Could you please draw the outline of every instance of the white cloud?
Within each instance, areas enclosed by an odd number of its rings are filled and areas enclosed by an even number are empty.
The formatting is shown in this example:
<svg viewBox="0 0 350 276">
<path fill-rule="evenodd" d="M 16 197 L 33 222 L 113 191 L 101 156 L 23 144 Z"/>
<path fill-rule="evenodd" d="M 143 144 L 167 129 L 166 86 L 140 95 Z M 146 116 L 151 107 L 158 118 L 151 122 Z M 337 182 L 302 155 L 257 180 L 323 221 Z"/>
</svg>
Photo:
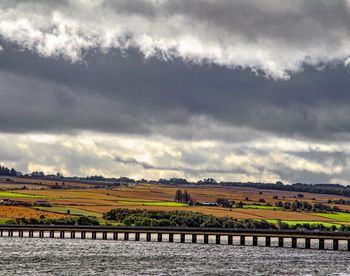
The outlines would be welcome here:
<svg viewBox="0 0 350 276">
<path fill-rule="evenodd" d="M 321 158 L 313 158 L 313 150 L 307 150 L 300 152 L 300 147 L 292 151 L 277 147 L 272 150 L 269 143 L 264 144 L 262 140 L 256 141 L 259 150 L 252 141 L 231 144 L 218 141 L 192 141 L 176 140 L 160 136 L 154 136 L 148 137 L 105 134 L 93 132 L 81 132 L 76 135 L 7 134 L 0 134 L 0 150 L 2 154 L 2 162 L 8 166 L 12 166 L 25 172 L 36 170 L 43 170 L 47 173 L 62 172 L 66 175 L 77 175 L 82 176 L 100 174 L 107 176 L 128 176 L 138 179 L 145 178 L 152 179 L 176 177 L 183 177 L 193 180 L 213 177 L 220 181 L 230 180 L 241 181 L 258 181 L 273 182 L 280 180 L 287 182 L 297 182 L 301 179 L 305 182 L 333 182 L 337 179 L 344 179 L 349 179 L 350 163 L 346 159 L 342 164 L 337 161 L 336 151 L 342 149 L 343 154 L 350 154 L 350 144 L 343 145 L 339 148 L 334 144 L 334 152 L 320 150 L 318 154 L 325 155 Z M 273 138 L 281 145 L 285 143 L 285 138 Z"/>
<path fill-rule="evenodd" d="M 156 55 L 162 58 L 176 57 L 195 63 L 208 62 L 230 67 L 249 68 L 254 71 L 259 70 L 275 78 L 288 78 L 290 73 L 299 71 L 304 62 L 314 65 L 324 62 L 347 61 L 349 56 L 349 1 L 336 0 L 331 2 L 323 0 L 298 0 L 288 3 L 282 0 L 244 0 L 220 0 L 216 1 L 206 0 L 195 1 L 191 0 L 147 0 L 127 1 L 123 0 L 49 1 L 1 1 L 0 6 L 0 34 L 4 39 L 18 43 L 23 47 L 30 48 L 45 56 L 57 57 L 62 56 L 73 61 L 81 60 L 84 50 L 98 48 L 106 52 L 109 48 L 123 48 L 136 47 L 147 57 Z"/>
</svg>

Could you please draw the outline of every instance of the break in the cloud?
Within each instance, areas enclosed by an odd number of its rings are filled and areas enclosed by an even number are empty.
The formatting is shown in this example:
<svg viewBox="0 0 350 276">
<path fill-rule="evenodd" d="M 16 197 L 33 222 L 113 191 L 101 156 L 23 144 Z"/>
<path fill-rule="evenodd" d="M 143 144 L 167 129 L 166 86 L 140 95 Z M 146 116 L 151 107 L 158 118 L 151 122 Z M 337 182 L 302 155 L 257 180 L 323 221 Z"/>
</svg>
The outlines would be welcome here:
<svg viewBox="0 0 350 276">
<path fill-rule="evenodd" d="M 207 62 L 234 68 L 246 68 L 256 71 L 261 71 L 275 78 L 287 78 L 291 72 L 299 71 L 303 63 L 315 65 L 336 61 L 345 62 L 349 56 L 350 26 L 349 16 L 350 5 L 348 0 L 296 0 L 287 2 L 283 0 L 198 0 L 194 1 L 184 0 L 57 0 L 3 0 L 0 4 L 0 35 L 6 40 L 17 43 L 23 47 L 32 49 L 46 57 L 62 56 L 73 61 L 81 60 L 87 50 L 96 49 L 107 51 L 111 48 L 127 49 L 136 48 L 147 57 L 154 56 L 164 59 L 180 58 L 186 61 L 197 63 Z"/>
<path fill-rule="evenodd" d="M 2 0 L 0 4 L 0 161 L 24 171 L 41 169 L 48 173 L 60 170 L 65 174 L 85 175 L 102 174 L 109 176 L 125 175 L 137 178 L 184 177 L 195 179 L 212 176 L 219 180 L 309 182 L 338 182 L 346 184 L 350 179 L 349 147 L 350 125 L 349 62 L 350 50 L 350 1 L 298 0 L 288 2 L 280 0 L 195 0 L 137 0 L 133 1 L 83 0 Z"/>
</svg>

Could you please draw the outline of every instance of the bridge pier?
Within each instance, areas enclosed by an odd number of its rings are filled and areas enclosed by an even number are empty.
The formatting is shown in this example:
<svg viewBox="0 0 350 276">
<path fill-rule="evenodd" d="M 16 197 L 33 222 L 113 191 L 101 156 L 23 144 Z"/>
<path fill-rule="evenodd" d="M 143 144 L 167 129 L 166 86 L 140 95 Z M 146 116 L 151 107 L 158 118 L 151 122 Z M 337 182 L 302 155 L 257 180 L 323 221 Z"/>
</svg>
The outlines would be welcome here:
<svg viewBox="0 0 350 276">
<path fill-rule="evenodd" d="M 71 231 L 70 237 L 72 238 L 70 239 L 75 239 L 75 231 Z"/>
<path fill-rule="evenodd" d="M 114 232 L 113 235 L 113 240 L 118 240 L 118 232 Z"/>
<path fill-rule="evenodd" d="M 333 250 L 339 250 L 339 240 L 337 239 L 333 239 Z"/>
<path fill-rule="evenodd" d="M 257 236 L 253 236 L 253 246 L 258 246 L 258 237 Z"/>
<path fill-rule="evenodd" d="M 140 241 L 140 234 L 141 233 L 137 232 L 135 234 L 135 241 Z"/>
<path fill-rule="evenodd" d="M 266 247 L 270 247 L 271 245 L 271 237 L 267 236 L 266 238 L 265 236 L 265 245 Z"/>
<path fill-rule="evenodd" d="M 96 240 L 95 239 L 97 238 L 97 234 L 94 230 L 92 233 L 92 239 Z"/>
<path fill-rule="evenodd" d="M 151 233 L 146 233 L 146 241 L 150 242 L 151 240 Z"/>
<path fill-rule="evenodd" d="M 232 245 L 233 243 L 233 236 L 232 235 L 228 235 L 228 245 Z"/>
<path fill-rule="evenodd" d="M 107 232 L 103 232 L 102 234 L 102 238 L 103 240 L 107 240 Z"/>
<path fill-rule="evenodd" d="M 284 247 L 284 238 L 283 237 L 279 237 L 278 240 L 278 247 Z"/>
<path fill-rule="evenodd" d="M 39 238 L 44 238 L 44 232 L 45 231 L 41 230 L 39 232 Z"/>
<path fill-rule="evenodd" d="M 60 238 L 63 239 L 65 238 L 65 232 L 64 231 L 60 231 Z"/>
<path fill-rule="evenodd" d="M 204 244 L 208 244 L 209 242 L 209 236 L 210 235 L 206 234 L 204 236 Z"/>
<path fill-rule="evenodd" d="M 192 243 L 197 243 L 197 235 L 196 234 L 192 234 Z"/>
<path fill-rule="evenodd" d="M 216 244 L 220 244 L 221 242 L 221 235 L 216 235 Z"/>
<path fill-rule="evenodd" d="M 240 236 L 240 245 L 243 246 L 245 245 L 245 236 Z"/>
<path fill-rule="evenodd" d="M 174 235 L 175 234 L 171 233 L 169 235 L 169 242 L 174 242 Z"/>
<path fill-rule="evenodd" d="M 305 247 L 306 249 L 310 249 L 311 247 L 311 242 L 310 238 L 305 238 Z"/>
<path fill-rule="evenodd" d="M 9 230 L 8 232 L 8 236 L 11 237 L 13 237 L 13 230 Z"/>
<path fill-rule="evenodd" d="M 297 238 L 296 237 L 292 237 L 292 248 L 297 248 Z"/>
<path fill-rule="evenodd" d="M 81 233 L 81 239 L 86 239 L 86 233 L 87 232 L 83 231 Z"/>
<path fill-rule="evenodd" d="M 347 250 L 350 251 L 350 239 L 348 239 L 347 242 Z"/>
<path fill-rule="evenodd" d="M 163 240 L 163 238 L 162 233 L 158 233 L 157 241 L 160 242 L 164 241 Z"/>
<path fill-rule="evenodd" d="M 23 230 L 19 230 L 18 235 L 20 236 L 18 237 L 23 237 L 24 235 L 24 234 Z"/>
<path fill-rule="evenodd" d="M 33 238 L 34 234 L 34 231 L 33 230 L 29 230 L 29 237 L 32 238 Z"/>
<path fill-rule="evenodd" d="M 54 231 L 52 230 L 50 230 L 50 238 L 54 238 Z"/>
<path fill-rule="evenodd" d="M 322 238 L 320 238 L 319 241 L 319 249 L 323 250 L 325 246 L 325 240 Z"/>
<path fill-rule="evenodd" d="M 124 240 L 127 241 L 129 240 L 129 234 L 130 233 L 126 232 L 124 234 Z"/>
<path fill-rule="evenodd" d="M 180 241 L 181 243 L 185 243 L 185 234 L 181 234 L 180 237 Z"/>
</svg>

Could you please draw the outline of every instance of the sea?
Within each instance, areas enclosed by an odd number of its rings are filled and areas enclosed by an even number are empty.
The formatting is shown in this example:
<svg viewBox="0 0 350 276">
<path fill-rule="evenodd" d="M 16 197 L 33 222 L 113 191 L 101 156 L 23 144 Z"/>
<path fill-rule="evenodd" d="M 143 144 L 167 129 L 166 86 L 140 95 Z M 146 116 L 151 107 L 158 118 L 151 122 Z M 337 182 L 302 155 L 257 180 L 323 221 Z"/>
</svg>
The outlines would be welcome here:
<svg viewBox="0 0 350 276">
<path fill-rule="evenodd" d="M 0 275 L 350 275 L 350 252 L 345 251 L 293 249 L 291 248 L 239 246 L 235 245 L 228 245 L 179 243 L 130 241 L 62 239 L 18 238 L 6 238 L 0 238 Z"/>
</svg>

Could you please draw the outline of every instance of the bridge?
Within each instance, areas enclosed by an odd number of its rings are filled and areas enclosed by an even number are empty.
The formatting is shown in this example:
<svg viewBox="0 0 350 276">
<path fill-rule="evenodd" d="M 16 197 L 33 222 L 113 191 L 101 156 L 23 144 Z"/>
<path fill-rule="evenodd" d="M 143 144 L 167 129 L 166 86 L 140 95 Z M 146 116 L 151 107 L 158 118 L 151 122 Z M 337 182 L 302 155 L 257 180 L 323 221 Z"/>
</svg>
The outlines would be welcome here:
<svg viewBox="0 0 350 276">
<path fill-rule="evenodd" d="M 283 230 L 255 229 L 204 228 L 172 227 L 139 227 L 117 226 L 97 226 L 55 225 L 15 225 L 5 224 L 0 226 L 0 237 L 56 238 L 85 239 L 121 240 L 169 242 L 215 244 L 263 246 L 270 247 L 268 246 L 286 247 L 287 241 L 291 248 L 320 249 L 325 249 L 340 250 L 339 243 L 343 245 L 344 250 L 350 251 L 350 232 L 313 231 Z"/>
</svg>

